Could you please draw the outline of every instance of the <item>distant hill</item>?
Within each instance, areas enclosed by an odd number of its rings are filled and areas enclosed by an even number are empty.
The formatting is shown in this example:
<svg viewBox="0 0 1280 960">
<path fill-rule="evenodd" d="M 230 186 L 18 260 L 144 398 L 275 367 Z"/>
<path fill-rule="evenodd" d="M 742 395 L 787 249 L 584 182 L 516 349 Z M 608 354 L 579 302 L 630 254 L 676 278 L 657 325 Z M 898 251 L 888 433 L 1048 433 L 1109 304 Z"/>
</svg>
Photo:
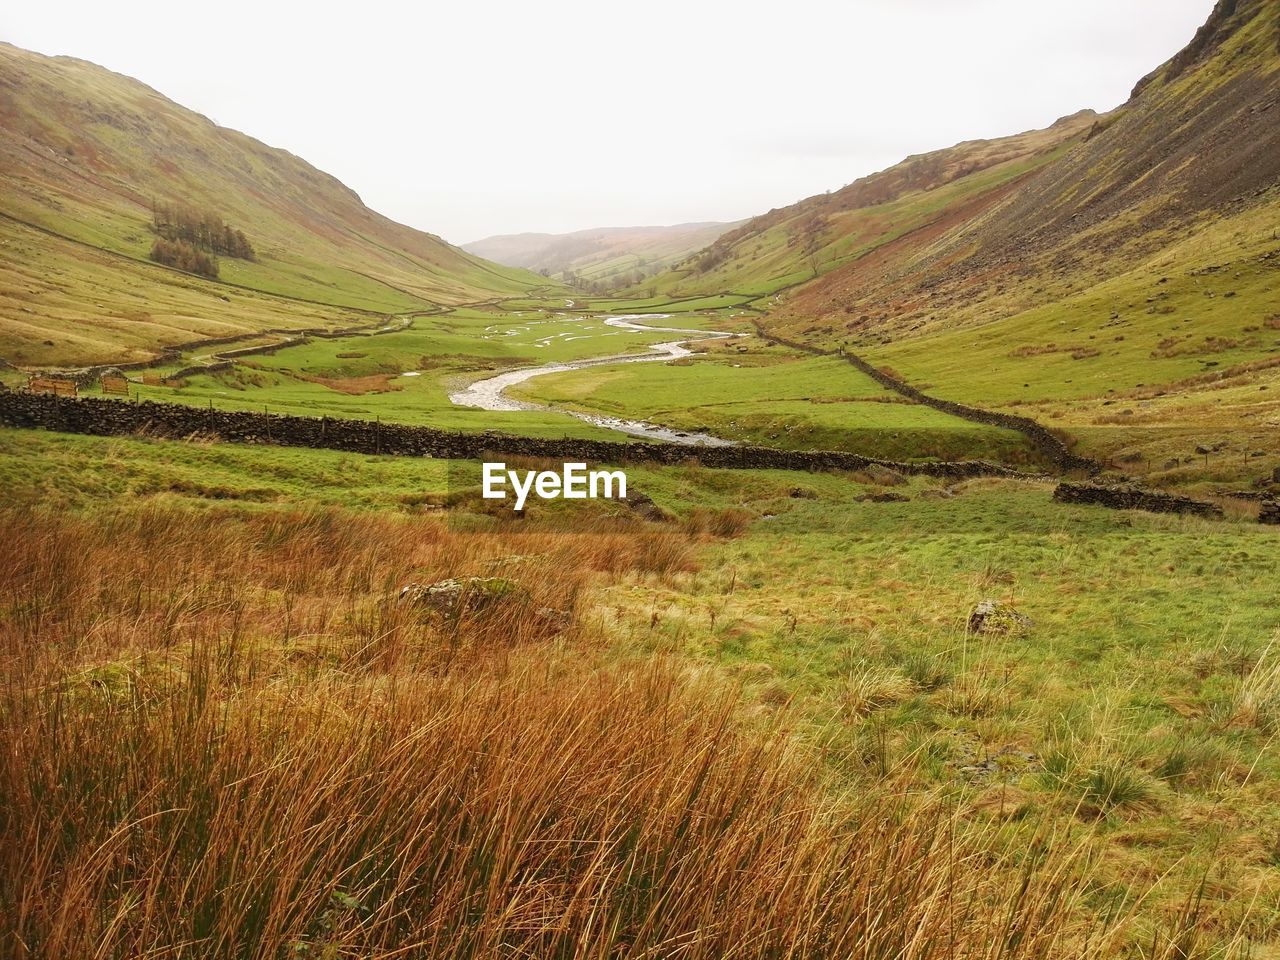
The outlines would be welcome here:
<svg viewBox="0 0 1280 960">
<path fill-rule="evenodd" d="M 350 188 L 293 155 L 221 126 L 173 102 L 142 83 L 78 59 L 43 56 L 0 43 L 0 250 L 0 358 L 23 363 L 69 363 L 145 357 L 166 343 L 273 327 L 344 324 L 369 316 L 521 294 L 548 281 L 521 270 L 495 265 L 370 210 Z M 166 261 L 196 270 L 203 263 L 196 254 L 213 253 L 218 282 L 150 262 L 157 239 L 152 212 L 155 206 L 183 209 L 242 233 L 255 259 L 221 255 L 206 241 L 207 251 L 163 250 Z"/>
<path fill-rule="evenodd" d="M 640 282 L 713 242 L 736 224 L 702 222 L 666 226 L 622 227 L 592 229 L 565 234 L 528 233 L 496 236 L 464 245 L 464 249 L 478 256 L 511 266 L 527 268 L 556 278 L 569 280 L 602 291 Z"/>
</svg>

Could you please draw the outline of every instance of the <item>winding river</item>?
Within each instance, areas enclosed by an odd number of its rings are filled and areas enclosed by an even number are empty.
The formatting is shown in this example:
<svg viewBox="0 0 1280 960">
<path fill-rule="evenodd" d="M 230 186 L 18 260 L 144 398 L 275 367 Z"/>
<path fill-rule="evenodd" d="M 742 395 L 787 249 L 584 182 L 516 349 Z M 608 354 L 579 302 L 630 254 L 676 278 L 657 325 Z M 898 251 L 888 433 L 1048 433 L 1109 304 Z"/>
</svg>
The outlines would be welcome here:
<svg viewBox="0 0 1280 960">
<path fill-rule="evenodd" d="M 500 412 L 546 412 L 568 414 L 593 425 L 647 439 L 693 446 L 733 446 L 733 441 L 701 433 L 681 431 L 646 422 L 592 414 L 514 399 L 506 395 L 507 388 L 540 376 L 604 365 L 672 360 L 693 355 L 684 345 L 695 340 L 727 339 L 741 334 L 649 325 L 638 321 L 648 319 L 669 319 L 670 314 L 609 316 L 603 320 L 606 325 L 641 332 L 665 332 L 690 335 L 680 339 L 651 345 L 646 353 L 603 357 L 518 369 L 476 381 L 464 389 L 450 394 L 450 400 L 456 405 Z"/>
</svg>

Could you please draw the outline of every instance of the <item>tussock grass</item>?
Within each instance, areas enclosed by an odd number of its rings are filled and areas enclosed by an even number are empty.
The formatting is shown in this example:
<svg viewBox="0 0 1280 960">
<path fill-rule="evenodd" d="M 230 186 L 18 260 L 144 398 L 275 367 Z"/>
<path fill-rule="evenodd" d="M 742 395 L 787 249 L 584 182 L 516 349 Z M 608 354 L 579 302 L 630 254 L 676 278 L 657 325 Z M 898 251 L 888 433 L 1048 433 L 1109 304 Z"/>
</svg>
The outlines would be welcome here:
<svg viewBox="0 0 1280 960">
<path fill-rule="evenodd" d="M 1229 724 L 1251 726 L 1270 734 L 1280 731 L 1280 655 L 1275 650 L 1280 634 L 1267 646 L 1243 676 L 1236 692 L 1230 703 Z"/>
<path fill-rule="evenodd" d="M 873 665 L 867 665 L 850 671 L 845 677 L 840 694 L 840 700 L 843 710 L 853 716 L 865 716 L 882 707 L 900 702 L 910 697 L 917 689 L 914 682 L 896 671 Z"/>
<path fill-rule="evenodd" d="M 1081 870 L 1070 852 L 1048 843 L 1013 850 L 966 825 L 943 800 L 873 789 L 834 790 L 797 740 L 740 724 L 734 692 L 665 660 L 601 662 L 588 617 L 555 639 L 527 614 L 448 623 L 384 601 L 395 582 L 501 569 L 538 603 L 576 610 L 587 578 L 655 563 L 643 549 L 627 554 L 606 534 L 457 535 L 436 521 L 331 512 L 191 513 L 140 508 L 89 516 L 56 516 L 13 508 L 0 514 L 3 539 L 0 716 L 0 920 L 5 955 L 24 957 L 913 957 L 1093 956 L 1107 940 L 1077 925 Z"/>
<path fill-rule="evenodd" d="M 729 507 L 716 510 L 704 508 L 695 508 L 685 522 L 683 527 L 690 533 L 728 539 L 736 538 L 745 533 L 756 516 L 750 510 L 734 507 Z"/>
<path fill-rule="evenodd" d="M 1050 728 L 1043 759 L 1044 769 L 1041 778 L 1047 786 L 1053 788 L 1083 816 L 1094 817 L 1152 808 L 1158 803 L 1157 785 L 1142 766 L 1143 755 L 1142 746 L 1130 733 L 1115 696 L 1107 696 L 1062 715 Z"/>
</svg>

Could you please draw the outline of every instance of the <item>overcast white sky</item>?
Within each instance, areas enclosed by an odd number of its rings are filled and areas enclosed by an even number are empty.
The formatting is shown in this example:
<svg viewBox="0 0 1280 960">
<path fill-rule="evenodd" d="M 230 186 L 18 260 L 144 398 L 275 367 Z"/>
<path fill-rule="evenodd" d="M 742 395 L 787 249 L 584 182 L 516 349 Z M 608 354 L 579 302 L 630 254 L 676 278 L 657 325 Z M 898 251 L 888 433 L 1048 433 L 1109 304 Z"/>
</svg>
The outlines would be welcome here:
<svg viewBox="0 0 1280 960">
<path fill-rule="evenodd" d="M 0 16 L 0 38 L 43 53 L 76 55 L 137 78 L 214 120 L 296 153 L 354 188 L 370 206 L 394 218 L 461 243 L 500 233 L 743 218 L 849 182 L 915 152 L 1041 126 L 1081 108 L 1109 109 L 1124 101 L 1136 80 L 1184 46 L 1213 8 L 1213 0 L 792 0 L 657 0 L 626 4 L 601 0 L 517 0 L 347 4 L 127 2 L 12 2 Z"/>
</svg>

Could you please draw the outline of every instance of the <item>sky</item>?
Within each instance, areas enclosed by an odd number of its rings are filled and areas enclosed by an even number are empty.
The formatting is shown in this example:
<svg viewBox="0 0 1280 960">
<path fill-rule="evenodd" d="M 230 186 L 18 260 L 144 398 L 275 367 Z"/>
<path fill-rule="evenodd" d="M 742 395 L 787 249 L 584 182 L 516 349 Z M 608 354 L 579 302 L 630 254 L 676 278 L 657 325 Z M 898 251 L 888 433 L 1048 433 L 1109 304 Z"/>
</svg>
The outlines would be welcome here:
<svg viewBox="0 0 1280 960">
<path fill-rule="evenodd" d="M 502 233 L 741 219 L 842 185 L 919 152 L 1040 127 L 1085 107 L 1104 111 L 1123 103 L 1137 80 L 1182 48 L 1212 11 L 1213 0 L 740 0 L 655 0 L 626 4 L 604 0 L 312 3 L 224 0 L 215 3 L 65 1 L 9 4 L 0 15 L 0 39 L 47 54 L 70 54 L 134 77 L 217 122 L 294 153 L 345 182 L 379 212 L 459 244 Z"/>
</svg>

